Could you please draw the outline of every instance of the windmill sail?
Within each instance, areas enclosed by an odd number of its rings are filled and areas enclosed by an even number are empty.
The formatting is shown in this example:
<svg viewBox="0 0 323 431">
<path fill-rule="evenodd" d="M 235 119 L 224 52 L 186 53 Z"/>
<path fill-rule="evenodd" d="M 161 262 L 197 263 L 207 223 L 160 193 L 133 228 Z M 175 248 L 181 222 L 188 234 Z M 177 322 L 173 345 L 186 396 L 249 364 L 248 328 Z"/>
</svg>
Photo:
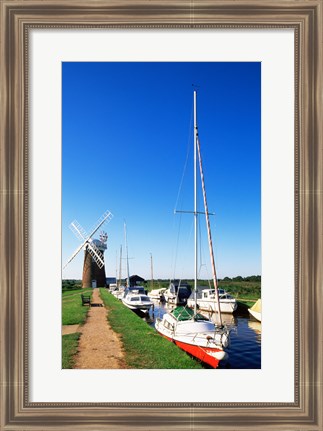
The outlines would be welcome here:
<svg viewBox="0 0 323 431">
<path fill-rule="evenodd" d="M 64 270 L 68 264 L 74 259 L 79 252 L 84 246 L 84 243 L 80 245 L 70 257 L 63 267 Z"/>
<path fill-rule="evenodd" d="M 85 241 L 88 237 L 87 233 L 86 232 L 83 228 L 77 221 L 78 220 L 74 220 L 69 226 L 69 227 L 76 236 L 80 241 Z"/>
<path fill-rule="evenodd" d="M 90 231 L 91 232 L 88 237 L 88 238 L 92 238 L 93 236 L 104 223 L 109 221 L 111 220 L 113 216 L 111 212 L 110 211 L 106 211 L 100 218 L 96 224 Z"/>
<path fill-rule="evenodd" d="M 96 263 L 100 269 L 104 266 L 104 262 L 102 254 L 92 240 L 92 237 L 105 222 L 109 222 L 113 216 L 111 212 L 107 210 L 100 218 L 96 224 L 91 230 L 89 236 L 86 232 L 82 226 L 75 220 L 70 224 L 70 228 L 82 243 L 75 251 L 68 260 L 64 266 L 63 269 L 70 263 L 83 248 L 87 249 Z"/>
</svg>

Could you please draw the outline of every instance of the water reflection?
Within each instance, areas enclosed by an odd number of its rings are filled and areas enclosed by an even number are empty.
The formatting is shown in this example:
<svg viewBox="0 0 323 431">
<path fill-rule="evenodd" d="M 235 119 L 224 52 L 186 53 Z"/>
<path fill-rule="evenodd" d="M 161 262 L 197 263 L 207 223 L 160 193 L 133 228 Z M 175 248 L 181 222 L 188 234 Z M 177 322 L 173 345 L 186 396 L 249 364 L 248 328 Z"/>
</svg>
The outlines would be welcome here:
<svg viewBox="0 0 323 431">
<path fill-rule="evenodd" d="M 248 324 L 249 328 L 253 330 L 257 336 L 257 337 L 259 340 L 260 343 L 261 341 L 261 331 L 262 325 L 261 327 L 261 322 L 254 320 L 251 317 L 248 322 Z"/>
<path fill-rule="evenodd" d="M 261 323 L 252 319 L 249 315 L 243 314 L 222 314 L 222 321 L 230 330 L 230 345 L 227 351 L 229 356 L 226 362 L 221 362 L 219 368 L 240 369 L 261 369 Z M 154 301 L 154 308 L 150 310 L 149 314 L 139 316 L 151 326 L 153 326 L 156 318 L 161 316 L 175 307 L 173 304 L 161 303 L 158 301 Z M 216 313 L 203 312 L 199 311 L 202 314 L 211 319 L 214 323 L 218 323 L 218 317 Z"/>
</svg>

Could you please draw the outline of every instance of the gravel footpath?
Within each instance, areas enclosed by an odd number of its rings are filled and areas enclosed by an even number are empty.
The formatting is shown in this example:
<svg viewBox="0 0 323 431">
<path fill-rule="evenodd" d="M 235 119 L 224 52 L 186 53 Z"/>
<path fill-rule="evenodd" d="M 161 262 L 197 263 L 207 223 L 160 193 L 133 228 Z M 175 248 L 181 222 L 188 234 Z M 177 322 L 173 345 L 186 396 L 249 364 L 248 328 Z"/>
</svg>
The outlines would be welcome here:
<svg viewBox="0 0 323 431">
<path fill-rule="evenodd" d="M 125 364 L 123 346 L 119 336 L 112 330 L 107 320 L 107 310 L 99 294 L 99 289 L 93 289 L 92 301 L 93 305 L 88 312 L 87 319 L 84 325 L 79 327 L 79 330 L 82 334 L 79 341 L 78 352 L 75 358 L 75 364 L 74 368 L 79 369 L 122 369 L 127 368 Z"/>
</svg>

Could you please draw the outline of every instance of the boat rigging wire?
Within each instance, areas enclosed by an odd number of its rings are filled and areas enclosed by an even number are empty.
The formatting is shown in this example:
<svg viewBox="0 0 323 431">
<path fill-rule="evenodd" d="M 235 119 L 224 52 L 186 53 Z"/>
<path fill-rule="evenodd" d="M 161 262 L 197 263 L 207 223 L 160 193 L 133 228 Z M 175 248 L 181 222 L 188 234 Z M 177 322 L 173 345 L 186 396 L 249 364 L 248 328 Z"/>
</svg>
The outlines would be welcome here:
<svg viewBox="0 0 323 431">
<path fill-rule="evenodd" d="M 193 105 L 191 108 L 190 122 L 189 125 L 187 145 L 186 158 L 184 164 L 181 178 L 176 199 L 175 206 L 174 214 L 176 213 L 176 209 L 178 205 L 181 193 L 185 175 L 186 174 L 189 157 L 191 150 L 192 129 L 193 117 Z M 180 215 L 176 238 L 175 248 L 175 252 L 173 248 L 172 256 L 172 260 L 171 258 L 173 268 L 171 272 L 173 281 L 175 279 L 175 275 L 177 262 L 178 252 L 180 233 L 181 229 L 182 215 Z M 174 216 L 173 231 L 175 228 L 175 218 Z M 183 204 L 181 201 L 181 209 Z"/>
<path fill-rule="evenodd" d="M 178 204 L 179 199 L 181 192 L 184 179 L 187 170 L 187 166 L 190 152 L 191 152 L 191 146 L 192 132 L 193 112 L 193 108 L 192 106 L 191 113 L 189 129 L 188 137 L 187 148 L 186 157 L 183 169 L 179 187 L 175 204 L 175 211 L 176 211 Z"/>
<path fill-rule="evenodd" d="M 214 260 L 214 255 L 212 239 L 210 228 L 210 223 L 208 215 L 208 208 L 204 180 L 204 175 L 202 165 L 202 160 L 200 148 L 200 141 L 198 137 L 197 142 L 197 147 L 199 163 L 201 180 L 202 187 L 204 204 L 206 219 L 206 223 L 208 235 L 209 248 L 212 267 L 213 279 L 215 294 L 216 302 L 218 307 L 218 311 L 217 315 L 219 319 L 220 326 L 222 326 L 222 319 L 220 307 L 218 288 L 218 283 Z"/>
</svg>

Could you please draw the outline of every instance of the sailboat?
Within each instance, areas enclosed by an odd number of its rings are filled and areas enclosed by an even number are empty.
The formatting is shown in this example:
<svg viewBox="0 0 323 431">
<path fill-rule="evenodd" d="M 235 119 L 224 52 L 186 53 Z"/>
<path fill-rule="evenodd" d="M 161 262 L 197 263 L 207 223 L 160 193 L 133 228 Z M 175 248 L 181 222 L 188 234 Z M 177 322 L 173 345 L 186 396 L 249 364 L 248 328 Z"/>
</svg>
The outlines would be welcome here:
<svg viewBox="0 0 323 431">
<path fill-rule="evenodd" d="M 132 310 L 137 310 L 146 313 L 153 307 L 153 303 L 150 299 L 146 294 L 144 288 L 140 286 L 130 286 L 129 265 L 128 249 L 126 228 L 126 224 L 124 223 L 125 246 L 126 248 L 127 273 L 126 287 L 124 293 L 121 298 L 122 301 L 125 306 Z"/>
<path fill-rule="evenodd" d="M 153 258 L 152 253 L 150 253 L 151 273 L 151 289 L 148 293 L 149 298 L 153 300 L 158 300 L 156 301 L 164 302 L 165 300 L 164 293 L 166 290 L 166 288 L 154 288 L 153 266 Z"/>
<path fill-rule="evenodd" d="M 128 246 L 127 243 L 127 235 L 126 224 L 124 220 L 124 237 L 126 253 L 127 274 L 126 282 L 126 286 L 122 285 L 122 279 L 121 275 L 122 269 L 122 244 L 120 247 L 120 255 L 119 276 L 119 281 L 117 291 L 116 289 L 113 293 L 120 301 L 125 295 L 125 290 L 130 287 L 129 268 Z"/>
<path fill-rule="evenodd" d="M 229 345 L 229 331 L 226 326 L 222 323 L 221 311 L 219 303 L 218 285 L 214 261 L 214 257 L 206 195 L 199 140 L 198 135 L 196 101 L 196 91 L 194 91 L 194 212 L 194 271 L 195 275 L 194 284 L 194 309 L 178 306 L 168 313 L 165 313 L 162 318 L 157 318 L 155 324 L 156 330 L 163 336 L 174 343 L 182 349 L 196 358 L 214 368 L 218 367 L 220 361 L 224 359 L 228 356 L 225 350 Z M 217 303 L 218 317 L 218 324 L 216 324 L 201 314 L 197 312 L 197 286 L 198 234 L 197 230 L 198 226 L 197 193 L 197 158 L 199 161 L 199 166 L 202 188 L 210 255 L 212 269 L 215 298 Z"/>
<path fill-rule="evenodd" d="M 113 291 L 111 293 L 117 298 L 121 300 L 121 299 L 124 294 L 125 286 L 122 285 L 122 245 L 120 245 L 120 254 L 119 273 L 119 278 L 118 280 L 116 289 L 113 289 Z"/>
</svg>

